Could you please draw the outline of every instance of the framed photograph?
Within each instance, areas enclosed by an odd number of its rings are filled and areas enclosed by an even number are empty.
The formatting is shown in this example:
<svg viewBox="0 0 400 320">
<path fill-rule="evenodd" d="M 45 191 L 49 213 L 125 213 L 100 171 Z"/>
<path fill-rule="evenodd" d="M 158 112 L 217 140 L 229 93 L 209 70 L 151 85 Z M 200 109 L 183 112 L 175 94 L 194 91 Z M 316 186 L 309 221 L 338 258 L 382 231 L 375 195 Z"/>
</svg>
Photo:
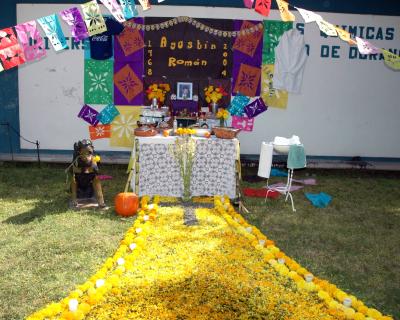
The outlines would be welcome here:
<svg viewBox="0 0 400 320">
<path fill-rule="evenodd" d="M 193 83 L 183 82 L 178 82 L 177 85 L 177 100 L 192 100 L 193 98 Z"/>
</svg>

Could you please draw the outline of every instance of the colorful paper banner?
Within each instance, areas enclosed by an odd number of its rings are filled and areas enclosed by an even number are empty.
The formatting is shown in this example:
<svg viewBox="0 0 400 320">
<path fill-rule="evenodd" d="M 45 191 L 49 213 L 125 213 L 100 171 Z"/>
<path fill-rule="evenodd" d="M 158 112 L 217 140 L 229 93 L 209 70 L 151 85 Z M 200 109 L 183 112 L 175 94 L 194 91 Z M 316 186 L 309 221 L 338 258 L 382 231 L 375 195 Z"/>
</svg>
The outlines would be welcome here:
<svg viewBox="0 0 400 320">
<path fill-rule="evenodd" d="M 38 22 L 43 30 L 50 41 L 55 51 L 60 51 L 64 49 L 68 48 L 65 37 L 61 28 L 61 26 L 58 18 L 56 14 L 52 14 L 52 15 L 47 16 L 37 19 Z"/>
<path fill-rule="evenodd" d="M 252 57 L 253 57 L 255 53 L 257 48 L 259 45 L 262 38 L 263 34 L 261 30 L 257 30 L 257 31 L 249 34 L 243 35 L 238 36 L 235 41 L 233 47 L 233 49 L 238 50 Z M 241 31 L 255 27 L 255 24 L 254 24 L 249 21 L 243 21 L 240 31 Z"/>
<path fill-rule="evenodd" d="M 263 99 L 268 106 L 282 109 L 286 109 L 288 100 L 288 92 L 284 90 L 279 90 L 274 88 L 273 82 L 274 70 L 274 64 L 266 64 L 262 66 L 262 90 L 261 95 Z"/>
<path fill-rule="evenodd" d="M 261 97 L 258 98 L 249 104 L 245 106 L 244 111 L 248 117 L 249 118 L 253 118 L 266 111 L 268 107 L 266 105 Z"/>
<path fill-rule="evenodd" d="M 263 41 L 262 60 L 263 64 L 274 64 L 275 60 L 275 48 L 279 43 L 280 38 L 284 32 L 289 30 L 293 28 L 293 22 L 286 22 L 275 20 L 264 20 L 264 34 Z"/>
<path fill-rule="evenodd" d="M 22 64 L 25 63 L 25 57 L 23 52 L 19 44 L 17 44 L 6 48 L 2 50 L 0 50 L 0 59 L 2 63 L 5 70 L 7 70 Z"/>
<path fill-rule="evenodd" d="M 126 26 L 122 33 L 115 37 L 114 46 L 114 55 L 116 61 L 134 61 L 141 57 L 135 57 L 135 52 L 141 55 L 143 54 L 144 42 L 142 34 L 143 34 L 143 31 L 133 28 Z"/>
<path fill-rule="evenodd" d="M 5 28 L 1 30 L 0 31 L 0 50 L 3 49 L 16 45 L 18 45 L 18 42 L 15 34 L 12 28 Z"/>
<path fill-rule="evenodd" d="M 143 11 L 149 10 L 151 7 L 150 1 L 148 0 L 139 0 L 139 2 L 141 5 L 143 9 Z"/>
<path fill-rule="evenodd" d="M 60 15 L 63 20 L 69 25 L 71 33 L 73 37 L 75 42 L 78 42 L 86 38 L 88 38 L 89 35 L 84 21 L 78 8 L 76 7 L 72 7 L 74 8 L 67 9 L 60 12 Z"/>
<path fill-rule="evenodd" d="M 133 131 L 137 126 L 137 122 L 140 118 L 141 106 L 116 106 L 120 114 L 115 118 L 111 124 L 111 129 L 110 146 L 125 147 L 131 148 L 133 145 L 134 134 Z"/>
<path fill-rule="evenodd" d="M 311 11 L 310 11 L 300 8 L 295 7 L 299 12 L 304 20 L 305 24 L 306 23 L 314 22 L 319 20 L 323 20 L 323 18 L 319 15 Z"/>
<path fill-rule="evenodd" d="M 107 124 L 104 125 L 90 126 L 89 127 L 89 131 L 90 139 L 93 140 L 101 139 L 106 138 L 110 138 L 111 136 L 111 125 Z"/>
<path fill-rule="evenodd" d="M 126 20 L 128 20 L 137 16 L 138 16 L 138 12 L 136 6 L 136 5 L 133 0 L 120 0 L 120 4 L 122 8 L 122 11 Z"/>
<path fill-rule="evenodd" d="M 261 74 L 261 68 L 248 65 L 243 63 L 240 66 L 239 72 L 236 80 L 233 92 L 239 92 L 250 97 L 256 96 L 257 88 L 258 90 Z"/>
<path fill-rule="evenodd" d="M 84 21 L 86 25 L 88 32 L 89 36 L 92 36 L 107 31 L 107 28 L 103 17 L 100 10 L 99 6 L 96 1 L 97 0 L 93 0 L 86 3 L 82 4 L 81 3 L 82 10 L 84 14 Z"/>
<path fill-rule="evenodd" d="M 113 61 L 109 60 L 85 60 L 84 64 L 85 68 L 84 83 L 84 102 L 94 104 L 108 104 L 113 102 Z"/>
<path fill-rule="evenodd" d="M 356 41 L 358 49 L 361 54 L 376 54 L 381 53 L 381 49 L 378 48 L 374 46 L 370 43 L 362 38 L 356 37 Z"/>
<path fill-rule="evenodd" d="M 228 110 L 232 116 L 242 116 L 244 112 L 244 108 L 248 103 L 250 100 L 250 98 L 246 96 L 239 93 L 233 98 L 233 99 L 228 109 Z"/>
<path fill-rule="evenodd" d="M 254 123 L 254 118 L 249 118 L 246 116 L 240 117 L 242 116 L 232 116 L 232 127 L 245 131 L 249 132 L 253 131 Z"/>
<path fill-rule="evenodd" d="M 98 114 L 97 119 L 103 124 L 108 124 L 112 122 L 115 117 L 119 115 L 119 111 L 118 110 L 114 105 L 115 104 L 109 104 Z"/>
<path fill-rule="evenodd" d="M 121 7 L 116 0 L 100 0 L 104 5 L 111 13 L 116 20 L 121 23 L 126 21 L 126 20 L 122 11 Z"/>
<path fill-rule="evenodd" d="M 99 123 L 99 120 L 97 118 L 98 112 L 87 104 L 85 104 L 81 109 L 78 115 L 77 116 L 90 124 L 90 125 L 95 126 Z"/>
<path fill-rule="evenodd" d="M 255 11 L 259 13 L 264 16 L 269 16 L 271 4 L 271 0 L 256 0 Z"/>
<path fill-rule="evenodd" d="M 286 21 L 284 22 L 291 21 L 295 21 L 295 16 L 289 11 L 287 2 L 282 0 L 276 0 L 279 10 L 282 21 Z"/>
<path fill-rule="evenodd" d="M 33 61 L 41 58 L 46 56 L 46 52 L 43 39 L 37 29 L 37 25 L 35 20 L 33 20 L 28 22 L 16 25 L 15 28 L 25 56 L 26 61 Z M 29 42 L 32 41 L 32 44 Z"/>
<path fill-rule="evenodd" d="M 338 35 L 336 29 L 336 27 L 332 24 L 323 20 L 317 20 L 316 22 L 319 27 L 320 30 L 324 33 L 329 36 L 336 36 Z"/>
<path fill-rule="evenodd" d="M 384 57 L 384 63 L 389 67 L 395 70 L 400 70 L 400 56 L 383 49 L 382 48 L 382 53 Z"/>
<path fill-rule="evenodd" d="M 142 69 L 142 64 L 139 65 L 137 62 L 118 62 L 116 61 L 114 65 L 114 103 L 118 105 L 143 105 L 143 92 Z"/>
<path fill-rule="evenodd" d="M 254 0 L 243 0 L 244 6 L 247 8 L 252 9 L 254 2 Z"/>
</svg>

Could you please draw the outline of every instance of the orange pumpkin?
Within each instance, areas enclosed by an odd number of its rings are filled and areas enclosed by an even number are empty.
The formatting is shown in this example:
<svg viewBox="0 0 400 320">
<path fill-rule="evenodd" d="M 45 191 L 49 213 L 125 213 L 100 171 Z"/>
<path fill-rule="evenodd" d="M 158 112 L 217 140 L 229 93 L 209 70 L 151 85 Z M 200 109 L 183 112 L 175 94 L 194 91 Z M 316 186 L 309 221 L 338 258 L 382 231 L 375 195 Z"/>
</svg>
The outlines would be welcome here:
<svg viewBox="0 0 400 320">
<path fill-rule="evenodd" d="M 126 217 L 135 215 L 139 207 L 139 198 L 135 193 L 131 192 L 124 192 L 116 195 L 115 200 L 115 210 L 118 215 Z"/>
</svg>

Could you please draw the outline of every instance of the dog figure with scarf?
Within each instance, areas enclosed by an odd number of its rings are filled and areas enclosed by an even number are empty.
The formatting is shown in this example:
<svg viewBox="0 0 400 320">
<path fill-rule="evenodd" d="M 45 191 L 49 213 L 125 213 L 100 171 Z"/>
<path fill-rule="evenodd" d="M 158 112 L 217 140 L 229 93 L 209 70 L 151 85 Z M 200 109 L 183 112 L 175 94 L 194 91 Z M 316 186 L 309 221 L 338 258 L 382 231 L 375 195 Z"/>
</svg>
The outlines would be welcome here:
<svg viewBox="0 0 400 320">
<path fill-rule="evenodd" d="M 94 154 L 94 147 L 90 139 L 84 139 L 75 143 L 74 146 L 73 161 L 67 170 L 70 170 L 72 174 L 71 185 L 71 207 L 75 209 L 84 208 L 91 204 L 97 203 L 99 209 L 103 209 L 107 208 L 104 200 L 101 183 L 98 177 L 99 168 L 97 164 L 100 160 L 99 156 Z"/>
</svg>

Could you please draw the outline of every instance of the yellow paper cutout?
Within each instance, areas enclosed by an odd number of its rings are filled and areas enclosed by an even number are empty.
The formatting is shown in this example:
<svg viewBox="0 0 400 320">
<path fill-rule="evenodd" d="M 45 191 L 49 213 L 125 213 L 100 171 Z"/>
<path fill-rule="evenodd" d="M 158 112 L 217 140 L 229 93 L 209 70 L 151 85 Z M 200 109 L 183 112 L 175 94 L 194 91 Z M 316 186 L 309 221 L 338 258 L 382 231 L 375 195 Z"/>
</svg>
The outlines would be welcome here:
<svg viewBox="0 0 400 320">
<path fill-rule="evenodd" d="M 355 41 L 351 39 L 351 37 L 350 33 L 338 27 L 335 27 L 337 33 L 341 40 L 348 42 L 350 44 L 352 44 L 352 40 L 356 45 L 356 43 Z"/>
<path fill-rule="evenodd" d="M 276 0 L 280 13 L 280 14 L 282 21 L 295 21 L 295 17 L 294 14 L 291 13 L 288 8 L 288 4 L 286 1 L 280 0 Z"/>
<path fill-rule="evenodd" d="M 384 63 L 389 67 L 392 69 L 396 70 L 400 70 L 400 56 L 383 49 L 381 49 L 382 53 L 384 57 Z"/>
<path fill-rule="evenodd" d="M 288 96 L 288 92 L 284 90 L 280 90 L 273 88 L 273 83 L 274 65 L 270 64 L 263 64 L 262 67 L 262 77 L 261 96 L 264 101 L 269 107 L 273 107 L 283 109 L 287 109 Z"/>
<path fill-rule="evenodd" d="M 88 32 L 89 35 L 91 36 L 105 32 L 107 29 L 104 19 L 101 13 L 100 8 L 96 0 L 93 0 L 86 3 L 82 4 L 81 5 L 82 11 L 84 15 L 84 21 L 86 25 Z"/>
<path fill-rule="evenodd" d="M 111 131 L 110 146 L 126 147 L 130 148 L 133 146 L 134 136 L 134 130 L 137 126 L 137 122 L 140 118 L 141 107 L 137 106 L 116 106 L 116 107 L 120 113 L 111 123 Z"/>
</svg>

